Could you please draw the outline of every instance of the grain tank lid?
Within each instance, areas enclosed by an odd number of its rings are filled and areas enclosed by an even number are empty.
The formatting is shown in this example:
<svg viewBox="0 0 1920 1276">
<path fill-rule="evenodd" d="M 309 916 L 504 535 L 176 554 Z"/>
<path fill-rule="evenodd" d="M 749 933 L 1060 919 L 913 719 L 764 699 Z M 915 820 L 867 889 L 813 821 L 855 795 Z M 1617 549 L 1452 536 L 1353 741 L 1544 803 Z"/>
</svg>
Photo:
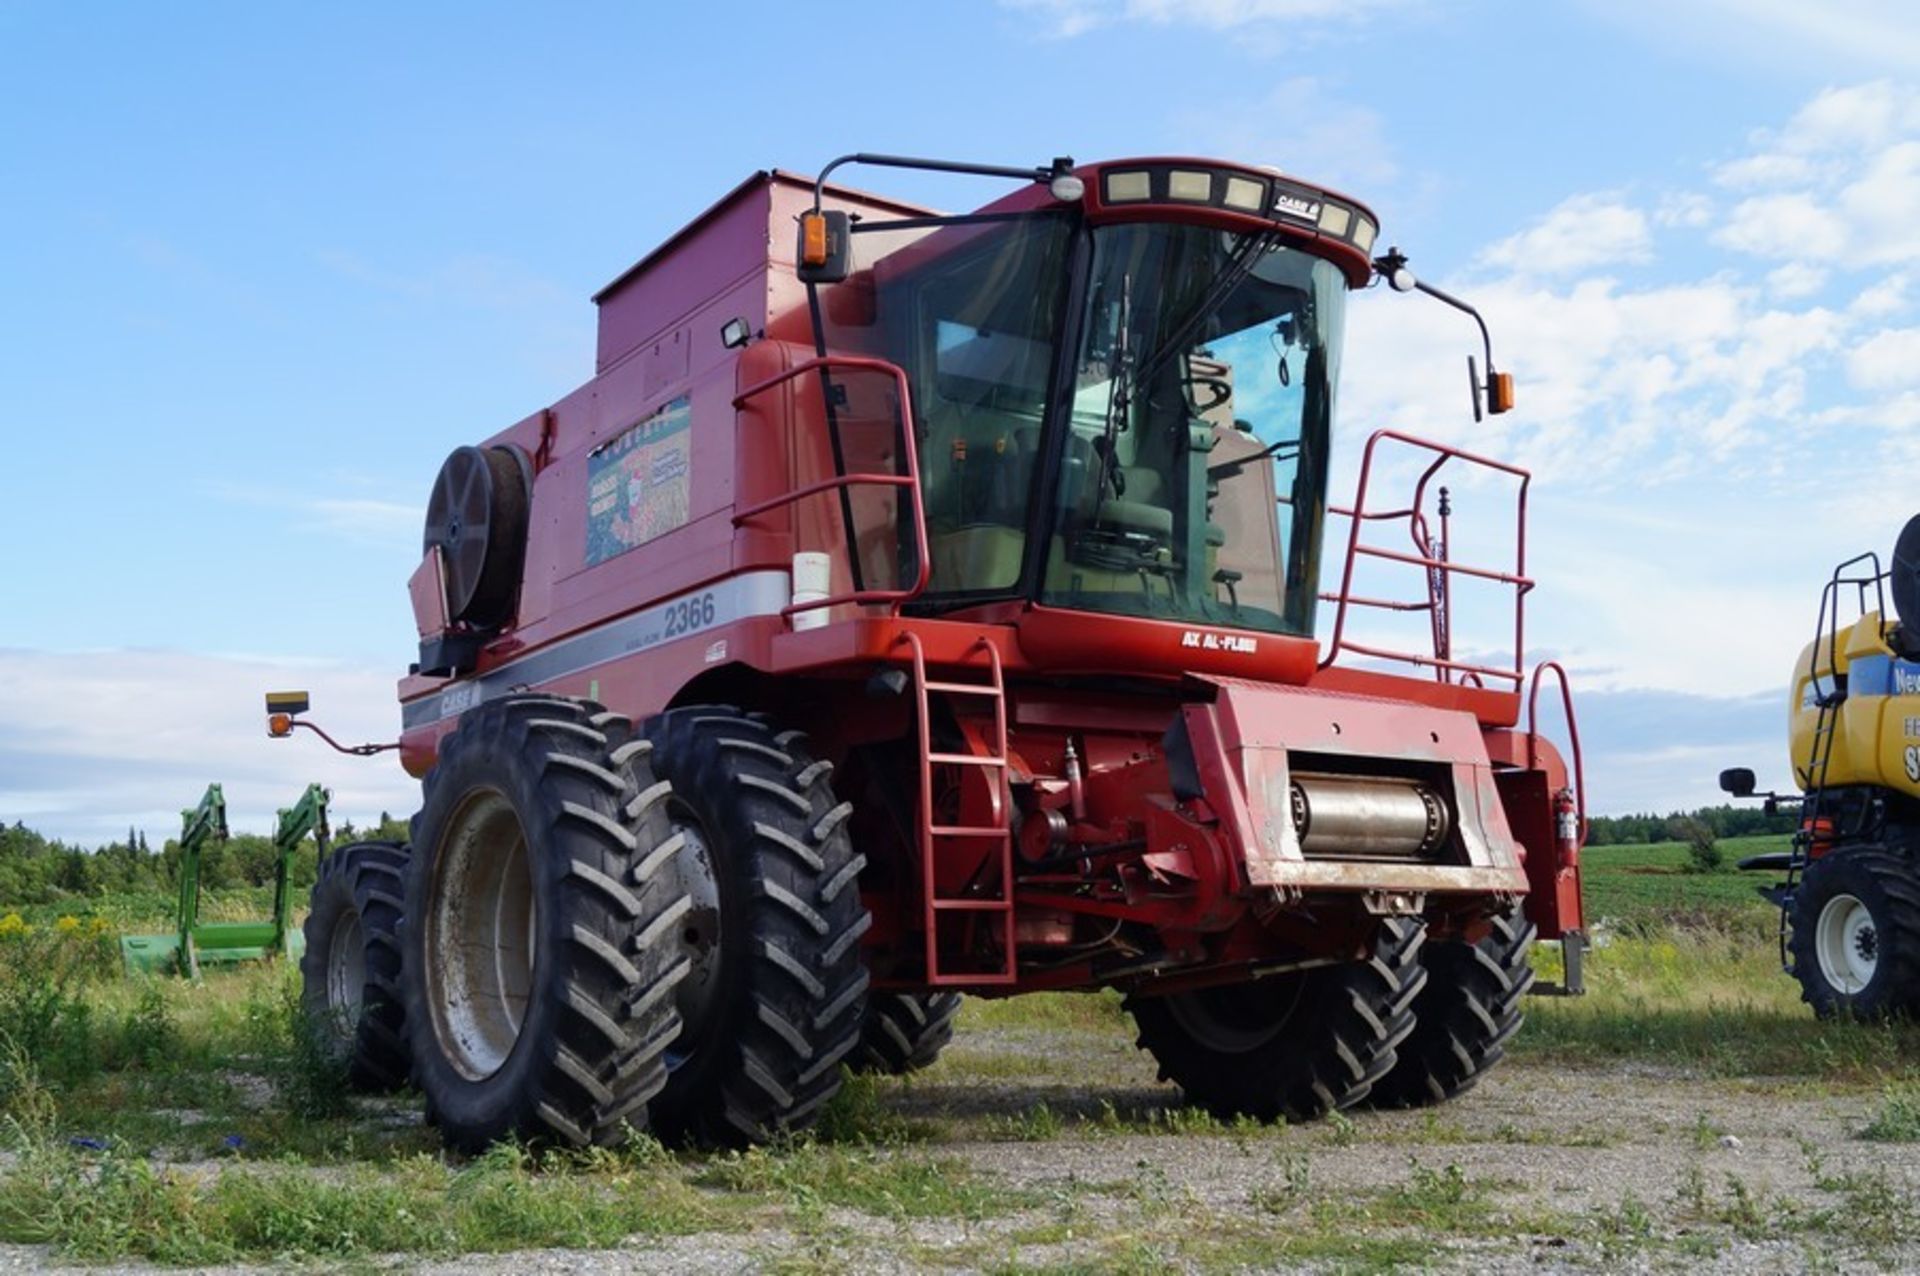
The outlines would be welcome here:
<svg viewBox="0 0 1920 1276">
<path fill-rule="evenodd" d="M 591 299 L 598 306 L 656 262 L 693 238 L 705 227 L 738 203 L 766 188 L 778 186 L 801 190 L 810 199 L 814 184 L 812 177 L 782 169 L 756 171 L 593 295 Z M 828 183 L 824 190 L 829 197 L 849 203 L 866 212 L 902 216 L 938 216 L 938 210 L 888 198 L 835 183 Z"/>
</svg>

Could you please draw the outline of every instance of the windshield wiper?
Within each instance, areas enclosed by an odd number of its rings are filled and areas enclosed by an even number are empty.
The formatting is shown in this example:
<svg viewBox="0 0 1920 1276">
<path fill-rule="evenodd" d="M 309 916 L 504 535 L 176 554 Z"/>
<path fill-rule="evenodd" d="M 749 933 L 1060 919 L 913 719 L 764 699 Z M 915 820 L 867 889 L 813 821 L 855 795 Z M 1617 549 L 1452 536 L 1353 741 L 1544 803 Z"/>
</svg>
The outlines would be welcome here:
<svg viewBox="0 0 1920 1276">
<path fill-rule="evenodd" d="M 1249 236 L 1236 247 L 1224 267 L 1181 320 L 1141 364 L 1136 375 L 1136 383 L 1148 383 L 1170 359 L 1183 352 L 1200 326 L 1251 272 L 1259 257 L 1264 255 L 1279 239 L 1271 233 Z"/>
<path fill-rule="evenodd" d="M 1096 499 L 1088 525 L 1097 524 L 1109 483 L 1113 484 L 1116 497 L 1124 493 L 1124 484 L 1117 466 L 1117 439 L 1127 415 L 1131 392 L 1130 361 L 1131 309 L 1131 272 L 1122 275 L 1114 342 L 1109 361 L 1109 393 L 1102 436 L 1096 449 L 1099 465 L 1096 477 Z"/>
</svg>

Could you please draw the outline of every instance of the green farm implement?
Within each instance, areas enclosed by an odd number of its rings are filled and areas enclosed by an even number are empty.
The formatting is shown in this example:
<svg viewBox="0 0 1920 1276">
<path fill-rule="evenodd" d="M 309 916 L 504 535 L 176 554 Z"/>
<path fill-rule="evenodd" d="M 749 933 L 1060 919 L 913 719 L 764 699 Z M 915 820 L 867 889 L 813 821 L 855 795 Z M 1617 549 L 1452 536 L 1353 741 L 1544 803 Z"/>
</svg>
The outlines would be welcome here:
<svg viewBox="0 0 1920 1276">
<path fill-rule="evenodd" d="M 123 962 L 128 972 L 174 973 L 197 979 L 203 967 L 271 959 L 279 955 L 296 961 L 305 949 L 302 933 L 290 925 L 292 861 L 308 834 L 313 834 L 323 860 L 328 847 L 327 790 L 317 783 L 310 784 L 293 807 L 279 810 L 273 839 L 276 861 L 272 916 L 264 921 L 206 922 L 199 921 L 201 858 L 207 845 L 228 839 L 225 799 L 220 784 L 211 784 L 195 809 L 183 812 L 179 890 L 175 931 L 171 934 L 126 936 L 121 939 Z"/>
</svg>

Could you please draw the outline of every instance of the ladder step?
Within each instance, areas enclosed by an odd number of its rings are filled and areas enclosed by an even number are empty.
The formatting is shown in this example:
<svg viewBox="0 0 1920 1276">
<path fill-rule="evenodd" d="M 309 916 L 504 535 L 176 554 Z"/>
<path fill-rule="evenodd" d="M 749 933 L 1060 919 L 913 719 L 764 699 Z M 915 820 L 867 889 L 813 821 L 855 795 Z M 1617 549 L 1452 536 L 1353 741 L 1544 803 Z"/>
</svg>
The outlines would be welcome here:
<svg viewBox="0 0 1920 1276">
<path fill-rule="evenodd" d="M 935 765 L 969 765 L 987 767 L 1005 768 L 1008 764 L 1006 758 L 967 754 L 945 753 L 930 753 L 927 758 L 928 762 Z"/>
<path fill-rule="evenodd" d="M 928 830 L 934 838 L 946 837 L 957 838 L 1010 838 L 1011 834 L 1009 829 L 977 826 L 943 826 L 935 825 Z"/>
<path fill-rule="evenodd" d="M 972 684 L 930 680 L 922 684 L 927 691 L 958 695 L 970 695 L 995 699 L 1004 698 L 1001 687 L 991 684 Z"/>
<path fill-rule="evenodd" d="M 999 912 L 1003 913 L 1012 911 L 1013 906 L 1010 900 L 966 898 L 936 898 L 931 901 L 933 909 L 942 911 Z"/>
</svg>

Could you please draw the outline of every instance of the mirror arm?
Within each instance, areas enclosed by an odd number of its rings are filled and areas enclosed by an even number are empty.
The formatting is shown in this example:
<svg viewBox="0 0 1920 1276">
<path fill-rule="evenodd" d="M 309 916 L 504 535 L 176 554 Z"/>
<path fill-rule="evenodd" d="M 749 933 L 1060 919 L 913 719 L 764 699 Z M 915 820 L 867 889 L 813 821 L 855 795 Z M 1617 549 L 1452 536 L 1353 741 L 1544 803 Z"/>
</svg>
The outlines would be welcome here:
<svg viewBox="0 0 1920 1276">
<path fill-rule="evenodd" d="M 851 153 L 834 159 L 819 171 L 814 188 L 814 211 L 820 211 L 827 177 L 838 167 L 851 163 L 1005 178 L 1044 183 L 1071 170 L 1072 161 L 1063 157 L 1046 166 L 1024 167 L 989 165 L 872 153 Z"/>
</svg>

